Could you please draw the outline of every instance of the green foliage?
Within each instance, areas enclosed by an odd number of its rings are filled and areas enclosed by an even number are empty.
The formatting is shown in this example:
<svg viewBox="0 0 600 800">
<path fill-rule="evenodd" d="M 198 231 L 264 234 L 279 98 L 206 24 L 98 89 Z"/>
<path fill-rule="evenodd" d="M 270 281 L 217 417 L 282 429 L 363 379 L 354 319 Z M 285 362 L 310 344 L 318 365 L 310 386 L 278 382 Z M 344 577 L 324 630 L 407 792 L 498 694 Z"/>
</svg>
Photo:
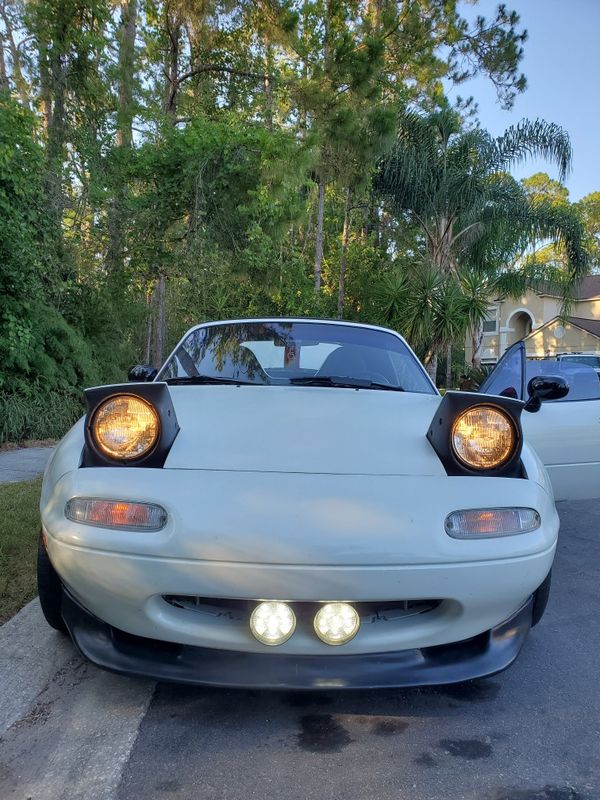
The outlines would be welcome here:
<svg viewBox="0 0 600 800">
<path fill-rule="evenodd" d="M 132 188 L 129 203 L 132 225 L 131 249 L 132 265 L 136 272 L 149 276 L 157 272 L 184 273 L 186 261 L 197 262 L 206 246 L 214 246 L 235 256 L 249 248 L 262 233 L 275 240 L 301 212 L 298 195 L 303 179 L 297 168 L 302 166 L 303 155 L 286 133 L 269 133 L 260 125 L 240 124 L 235 120 L 215 121 L 200 117 L 195 119 L 183 130 L 172 128 L 167 130 L 159 143 L 146 143 L 132 155 L 129 169 Z"/>
<path fill-rule="evenodd" d="M 540 172 L 520 181 L 531 199 L 548 200 L 555 204 L 563 204 L 568 203 L 569 191 L 560 181 L 552 179 L 548 174 Z"/>
<path fill-rule="evenodd" d="M 423 233 L 422 251 L 424 270 L 409 292 L 424 311 L 409 327 L 411 340 L 427 342 L 425 351 L 433 356 L 445 342 L 455 341 L 469 329 L 476 329 L 486 314 L 487 301 L 492 294 L 515 294 L 550 278 L 561 287 L 566 311 L 573 286 L 588 268 L 584 229 L 578 211 L 564 200 L 557 201 L 555 188 L 542 183 L 538 175 L 522 186 L 506 170 L 533 154 L 553 160 L 563 176 L 571 165 L 571 148 L 568 135 L 558 126 L 539 120 L 524 120 L 495 139 L 482 129 L 464 130 L 457 112 L 446 108 L 426 116 L 412 111 L 403 116 L 395 146 L 382 162 L 375 186 L 393 213 L 406 216 Z M 548 239 L 564 257 L 562 267 L 524 257 L 529 246 Z"/>
<path fill-rule="evenodd" d="M 25 309 L 30 314 L 25 320 L 14 323 L 10 318 L 2 340 L 8 340 L 7 357 L 0 371 L 0 443 L 29 438 L 59 438 L 81 414 L 83 409 L 81 387 L 96 383 L 101 373 L 88 342 L 54 309 L 33 300 Z"/>
<path fill-rule="evenodd" d="M 464 364 L 459 377 L 459 381 L 460 389 L 464 391 L 477 391 L 490 372 L 493 366 L 484 364 L 475 366 L 471 364 Z"/>
<path fill-rule="evenodd" d="M 458 340 L 481 315 L 489 293 L 503 281 L 507 292 L 535 277 L 560 281 L 582 272 L 580 219 L 587 219 L 586 245 L 597 245 L 599 227 L 593 197 L 574 212 L 537 181 L 521 187 L 506 174 L 510 166 L 534 153 L 547 157 L 566 172 L 571 156 L 568 138 L 560 129 L 539 121 L 521 123 L 496 140 L 480 129 L 466 131 L 461 116 L 448 108 L 443 85 L 487 74 L 507 107 L 526 84 L 519 71 L 525 37 L 517 14 L 501 5 L 492 17 L 468 23 L 455 0 L 392 3 L 332 2 L 328 0 L 233 1 L 135 0 L 6 0 L 0 31 L 0 357 L 0 439 L 60 435 L 80 413 L 81 388 L 89 384 L 122 380 L 130 363 L 147 360 L 158 364 L 187 327 L 208 319 L 261 315 L 338 316 L 387 324 L 404 332 L 423 357 Z M 431 221 L 451 208 L 453 237 L 438 236 Z M 374 186 L 379 159 L 392 148 L 391 153 Z M 555 248 L 543 255 L 539 239 Z M 433 112 L 426 119 L 415 108 Z"/>
<path fill-rule="evenodd" d="M 40 382 L 32 384 L 28 391 L 0 392 L 0 444 L 32 439 L 60 438 L 83 413 L 83 398 L 81 391 L 50 391 Z"/>
<path fill-rule="evenodd" d="M 463 341 L 467 330 L 484 316 L 487 310 L 489 294 L 487 285 L 482 287 L 480 277 L 466 272 L 458 282 L 453 278 L 424 265 L 420 268 L 410 270 L 386 269 L 372 285 L 373 318 L 378 323 L 400 331 L 411 343 L 418 355 L 426 361 L 433 351 L 440 351 L 451 343 Z"/>
<path fill-rule="evenodd" d="M 33 118 L 10 99 L 6 92 L 0 95 L 0 265 L 0 364 L 6 365 L 19 359 L 21 347 L 28 345 L 32 334 L 28 311 L 28 305 L 41 287 L 45 222 L 42 205 L 40 201 L 41 189 L 39 177 L 43 155 L 41 149 L 33 140 Z"/>
<path fill-rule="evenodd" d="M 100 372 L 91 345 L 48 300 L 48 261 L 47 244 L 53 233 L 44 204 L 41 180 L 43 152 L 33 137 L 33 118 L 6 95 L 0 97 L 0 442 L 26 437 L 37 438 L 61 435 L 81 411 L 80 387 L 93 382 Z"/>
<path fill-rule="evenodd" d="M 600 192 L 592 192 L 580 200 L 576 205 L 578 211 L 582 220 L 586 234 L 586 241 L 587 247 L 590 257 L 590 265 L 594 271 L 600 270 Z"/>
</svg>

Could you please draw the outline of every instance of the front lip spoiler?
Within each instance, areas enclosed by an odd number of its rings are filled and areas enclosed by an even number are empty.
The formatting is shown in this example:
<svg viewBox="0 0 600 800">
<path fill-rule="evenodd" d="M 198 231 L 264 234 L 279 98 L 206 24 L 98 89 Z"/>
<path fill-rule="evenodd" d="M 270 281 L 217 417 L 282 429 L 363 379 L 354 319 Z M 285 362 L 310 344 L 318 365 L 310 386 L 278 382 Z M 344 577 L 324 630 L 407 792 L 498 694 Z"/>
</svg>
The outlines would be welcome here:
<svg viewBox="0 0 600 800">
<path fill-rule="evenodd" d="M 73 641 L 84 656 L 99 667 L 115 672 L 177 683 L 242 688 L 296 689 L 351 689 L 411 687 L 455 683 L 493 675 L 507 668 L 517 657 L 531 627 L 533 596 L 509 619 L 485 633 L 464 641 L 443 645 L 402 651 L 353 655 L 305 656 L 272 653 L 250 653 L 174 644 L 124 633 L 102 621 L 83 608 L 63 587 L 62 614 Z"/>
</svg>

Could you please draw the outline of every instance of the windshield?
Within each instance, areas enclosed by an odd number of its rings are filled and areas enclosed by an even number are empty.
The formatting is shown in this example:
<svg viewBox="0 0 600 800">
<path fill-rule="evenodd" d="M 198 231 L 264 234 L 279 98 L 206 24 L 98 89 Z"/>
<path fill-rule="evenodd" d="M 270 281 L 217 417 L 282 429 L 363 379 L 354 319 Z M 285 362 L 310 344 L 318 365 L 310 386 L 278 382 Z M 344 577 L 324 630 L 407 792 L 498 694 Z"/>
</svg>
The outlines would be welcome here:
<svg viewBox="0 0 600 800">
<path fill-rule="evenodd" d="M 565 361 L 579 363 L 592 367 L 596 369 L 600 369 L 600 356 L 590 355 L 564 355 L 560 357 L 560 361 Z"/>
<path fill-rule="evenodd" d="M 348 379 L 357 388 L 391 388 L 412 392 L 435 394 L 434 389 L 420 363 L 401 339 L 386 331 L 341 324 L 327 324 L 316 322 L 250 321 L 211 325 L 193 330 L 185 337 L 159 373 L 156 380 L 179 382 L 203 382 L 236 381 L 261 385 L 344 385 L 343 379 Z"/>
<path fill-rule="evenodd" d="M 572 402 L 580 400 L 595 400 L 600 399 L 600 382 L 598 374 L 594 369 L 586 365 L 578 363 L 572 363 L 573 359 L 561 360 L 544 359 L 527 361 L 527 382 L 533 377 L 539 375 L 556 376 L 564 378 L 569 386 L 569 392 L 565 397 L 558 400 L 544 402 Z"/>
<path fill-rule="evenodd" d="M 600 377 L 594 368 L 583 363 L 575 362 L 572 358 L 548 359 L 523 359 L 523 348 L 513 346 L 503 357 L 481 386 L 481 393 L 505 396 L 523 400 L 527 399 L 526 387 L 531 379 L 536 376 L 556 376 L 565 379 L 570 389 L 566 396 L 557 400 L 544 402 L 572 402 L 582 400 L 600 400 Z M 526 373 L 523 377 L 523 367 Z"/>
</svg>

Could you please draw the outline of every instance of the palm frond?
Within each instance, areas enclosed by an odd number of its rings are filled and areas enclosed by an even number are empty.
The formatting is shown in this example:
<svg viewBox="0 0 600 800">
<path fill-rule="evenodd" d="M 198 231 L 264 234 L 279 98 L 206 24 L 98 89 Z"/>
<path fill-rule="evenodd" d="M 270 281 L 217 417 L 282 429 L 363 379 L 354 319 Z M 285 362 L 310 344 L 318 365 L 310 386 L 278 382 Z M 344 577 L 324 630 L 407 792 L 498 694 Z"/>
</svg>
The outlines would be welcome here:
<svg viewBox="0 0 600 800">
<path fill-rule="evenodd" d="M 572 161 L 572 148 L 568 134 L 561 126 L 540 119 L 532 120 L 525 119 L 510 127 L 499 137 L 495 141 L 496 169 L 507 169 L 530 158 L 540 157 L 554 163 L 559 167 L 559 179 L 563 181 L 571 169 Z"/>
<path fill-rule="evenodd" d="M 560 126 L 540 120 L 523 120 L 496 139 L 482 129 L 460 131 L 454 114 L 446 110 L 427 116 L 412 112 L 403 116 L 395 146 L 381 162 L 374 187 L 393 214 L 421 228 L 426 238 L 429 264 L 406 275 L 395 291 L 391 286 L 383 287 L 388 296 L 388 305 L 379 303 L 384 313 L 400 319 L 403 332 L 421 354 L 459 338 L 459 331 L 477 327 L 487 312 L 487 304 L 493 294 L 519 294 L 548 280 L 556 281 L 566 310 L 576 282 L 588 271 L 583 225 L 575 208 L 567 203 L 558 205 L 530 196 L 508 169 L 530 157 L 544 157 L 557 165 L 562 178 L 571 167 L 572 153 L 568 135 Z M 564 259 L 559 269 L 550 263 L 530 263 L 523 256 L 532 245 L 550 241 Z"/>
</svg>

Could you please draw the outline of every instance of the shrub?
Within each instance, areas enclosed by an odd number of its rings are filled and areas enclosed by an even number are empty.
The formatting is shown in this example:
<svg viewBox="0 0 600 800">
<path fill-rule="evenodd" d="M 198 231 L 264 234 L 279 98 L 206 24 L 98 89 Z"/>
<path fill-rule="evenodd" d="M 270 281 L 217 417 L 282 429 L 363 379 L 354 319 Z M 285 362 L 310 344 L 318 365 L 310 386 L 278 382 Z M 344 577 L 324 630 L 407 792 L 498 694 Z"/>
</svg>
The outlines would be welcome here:
<svg viewBox="0 0 600 800">
<path fill-rule="evenodd" d="M 60 438 L 84 412 L 81 392 L 52 391 L 44 392 L 39 386 L 38 391 L 27 393 L 18 392 L 0 393 L 0 444 L 10 441 L 15 442 L 30 439 Z"/>
</svg>

